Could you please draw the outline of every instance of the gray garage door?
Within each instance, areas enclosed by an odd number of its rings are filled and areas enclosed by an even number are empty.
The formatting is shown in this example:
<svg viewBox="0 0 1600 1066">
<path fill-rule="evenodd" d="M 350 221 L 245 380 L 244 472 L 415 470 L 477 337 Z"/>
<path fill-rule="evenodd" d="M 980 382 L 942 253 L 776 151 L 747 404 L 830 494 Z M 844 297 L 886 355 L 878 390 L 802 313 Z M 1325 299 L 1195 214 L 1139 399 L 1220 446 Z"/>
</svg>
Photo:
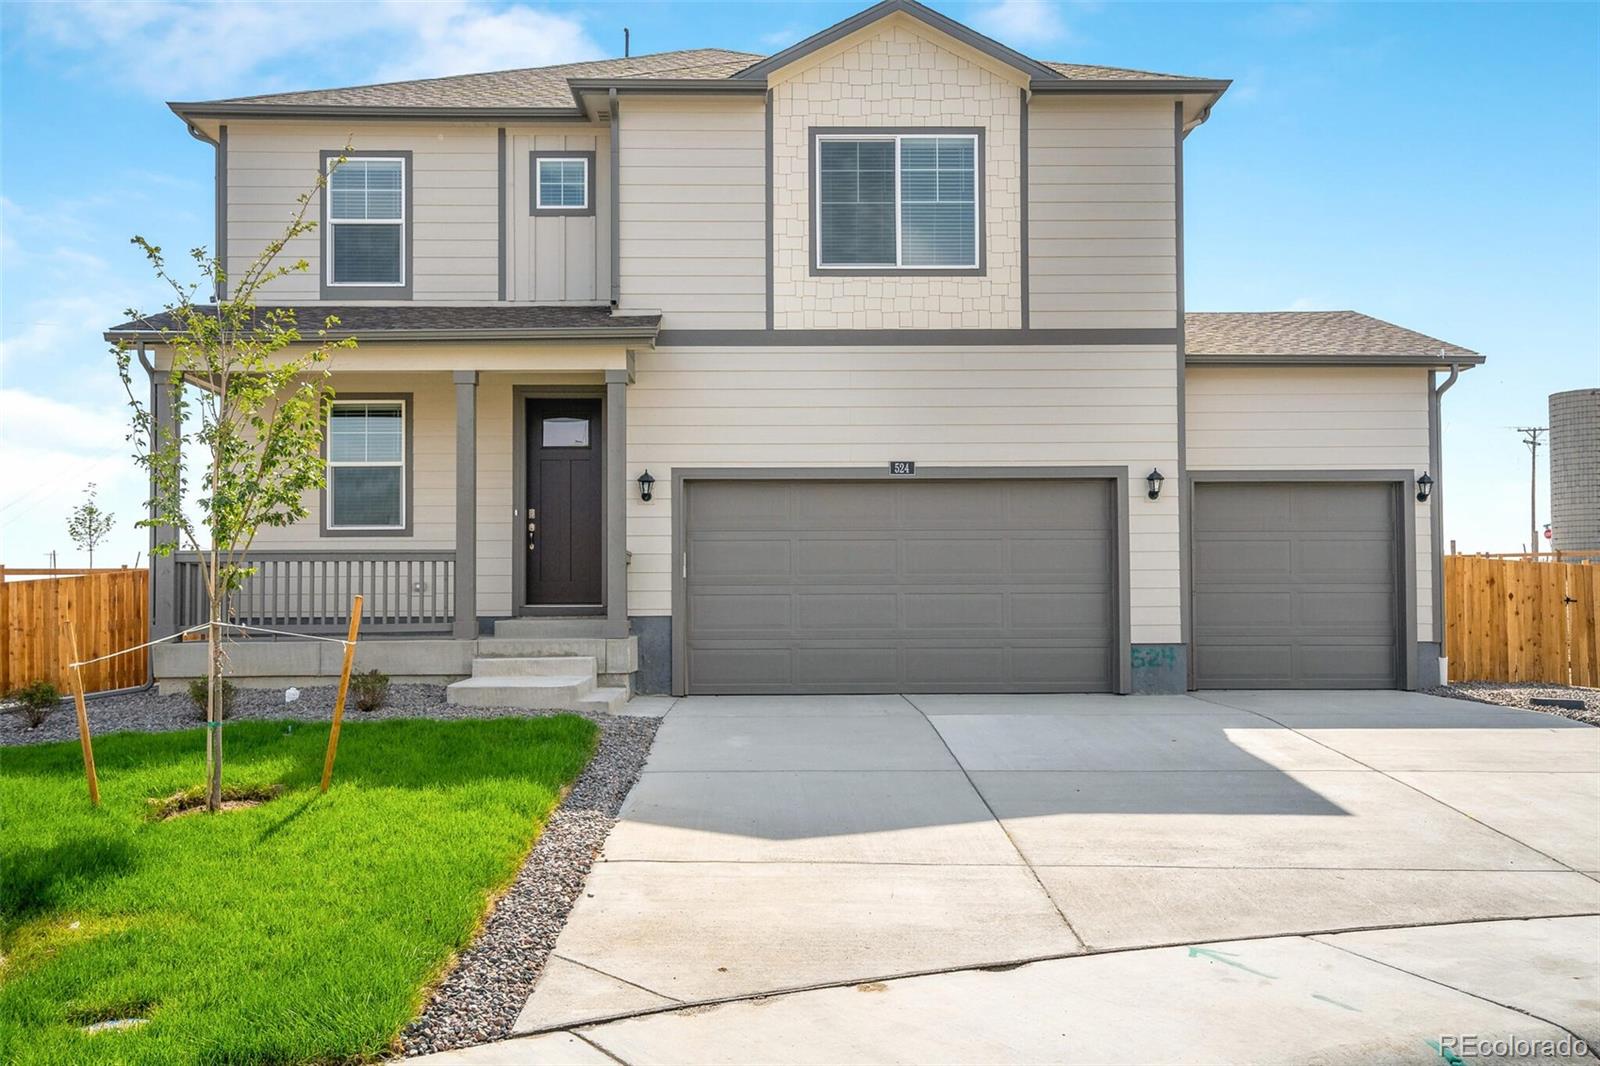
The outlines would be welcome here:
<svg viewBox="0 0 1600 1066">
<path fill-rule="evenodd" d="M 686 687 L 692 693 L 822 693 L 925 691 L 1105 691 L 1111 688 L 1113 647 L 1113 507 L 1110 481 L 998 480 L 976 481 L 697 481 L 687 487 Z"/>
<path fill-rule="evenodd" d="M 1193 642 L 1196 685 L 1202 688 L 1397 688 L 1398 581 L 1395 487 L 1380 483 L 1201 483 L 1195 485 L 1193 513 Z"/>
</svg>

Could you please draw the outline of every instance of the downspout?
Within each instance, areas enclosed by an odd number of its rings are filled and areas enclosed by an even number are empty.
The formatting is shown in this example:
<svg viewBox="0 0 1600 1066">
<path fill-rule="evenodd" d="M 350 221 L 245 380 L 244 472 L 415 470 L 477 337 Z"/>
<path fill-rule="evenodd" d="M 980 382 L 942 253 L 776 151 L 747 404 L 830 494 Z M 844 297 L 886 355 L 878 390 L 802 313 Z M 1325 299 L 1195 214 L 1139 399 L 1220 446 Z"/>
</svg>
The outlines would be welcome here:
<svg viewBox="0 0 1600 1066">
<path fill-rule="evenodd" d="M 1449 376 L 1441 383 L 1430 388 L 1429 420 L 1430 424 L 1430 461 L 1434 483 L 1430 504 L 1430 526 L 1432 545 L 1432 581 L 1433 635 L 1439 647 L 1439 684 L 1448 684 L 1448 659 L 1446 651 L 1443 562 L 1444 547 L 1443 538 L 1442 405 L 1442 396 L 1459 380 L 1461 363 L 1451 361 Z"/>
</svg>

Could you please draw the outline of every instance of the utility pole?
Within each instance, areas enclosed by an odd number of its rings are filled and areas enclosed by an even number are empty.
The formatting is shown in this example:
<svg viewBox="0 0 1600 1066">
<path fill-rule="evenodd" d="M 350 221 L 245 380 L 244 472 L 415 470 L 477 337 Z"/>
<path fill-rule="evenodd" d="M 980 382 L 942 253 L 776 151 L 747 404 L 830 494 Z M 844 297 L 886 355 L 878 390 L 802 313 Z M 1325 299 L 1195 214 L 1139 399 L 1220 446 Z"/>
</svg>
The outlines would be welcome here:
<svg viewBox="0 0 1600 1066">
<path fill-rule="evenodd" d="M 1541 444 L 1540 435 L 1548 431 L 1548 427 L 1517 427 L 1516 431 L 1523 435 L 1523 441 L 1530 450 L 1530 531 L 1529 550 L 1530 558 L 1536 559 L 1538 550 L 1537 493 L 1537 452 Z"/>
</svg>

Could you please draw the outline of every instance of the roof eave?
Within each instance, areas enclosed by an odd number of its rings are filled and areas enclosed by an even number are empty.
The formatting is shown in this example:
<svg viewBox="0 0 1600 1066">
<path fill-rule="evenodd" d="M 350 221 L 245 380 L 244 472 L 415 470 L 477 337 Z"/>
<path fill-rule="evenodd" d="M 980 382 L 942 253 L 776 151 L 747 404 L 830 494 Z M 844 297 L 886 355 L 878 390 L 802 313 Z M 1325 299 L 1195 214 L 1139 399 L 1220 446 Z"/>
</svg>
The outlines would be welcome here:
<svg viewBox="0 0 1600 1066">
<path fill-rule="evenodd" d="M 1444 369 L 1454 365 L 1466 368 L 1484 364 L 1486 357 L 1476 352 L 1445 352 L 1434 354 L 1399 353 L 1395 354 L 1235 354 L 1185 353 L 1185 364 L 1193 366 L 1232 367 L 1409 367 Z"/>
<path fill-rule="evenodd" d="M 577 340 L 646 341 L 653 344 L 659 331 L 659 324 L 650 327 L 610 328 L 525 329 L 517 328 L 363 330 L 333 329 L 303 338 L 302 342 L 312 342 L 320 336 L 332 339 L 354 337 L 387 342 L 420 342 L 474 340 L 495 341 L 570 341 Z M 157 343 L 172 335 L 171 330 L 109 330 L 102 335 L 107 342 Z"/>
<path fill-rule="evenodd" d="M 587 115 L 575 107 L 522 107 L 398 106 L 204 102 L 169 102 L 168 107 L 179 117 L 190 124 L 201 119 L 254 118 L 354 118 L 377 120 L 418 120 L 491 121 L 495 120 L 588 121 Z"/>
<path fill-rule="evenodd" d="M 1163 78 L 1097 79 L 1063 78 L 1056 80 L 1036 80 L 1030 83 L 1030 91 L 1036 93 L 1126 94 L 1153 94 L 1222 95 L 1233 82 L 1227 79 Z"/>
</svg>

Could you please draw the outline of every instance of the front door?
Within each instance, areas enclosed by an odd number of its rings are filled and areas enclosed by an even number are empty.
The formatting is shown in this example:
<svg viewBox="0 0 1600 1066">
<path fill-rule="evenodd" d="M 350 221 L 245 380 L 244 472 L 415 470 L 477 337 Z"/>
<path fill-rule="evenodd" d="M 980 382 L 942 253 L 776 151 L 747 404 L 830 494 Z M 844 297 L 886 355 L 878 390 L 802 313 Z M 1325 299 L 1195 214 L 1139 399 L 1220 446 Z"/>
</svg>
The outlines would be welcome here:
<svg viewBox="0 0 1600 1066">
<path fill-rule="evenodd" d="M 530 605 L 600 605 L 602 601 L 601 427 L 599 399 L 565 398 L 529 398 L 526 413 L 528 451 L 524 542 L 527 553 L 526 603 Z"/>
</svg>

